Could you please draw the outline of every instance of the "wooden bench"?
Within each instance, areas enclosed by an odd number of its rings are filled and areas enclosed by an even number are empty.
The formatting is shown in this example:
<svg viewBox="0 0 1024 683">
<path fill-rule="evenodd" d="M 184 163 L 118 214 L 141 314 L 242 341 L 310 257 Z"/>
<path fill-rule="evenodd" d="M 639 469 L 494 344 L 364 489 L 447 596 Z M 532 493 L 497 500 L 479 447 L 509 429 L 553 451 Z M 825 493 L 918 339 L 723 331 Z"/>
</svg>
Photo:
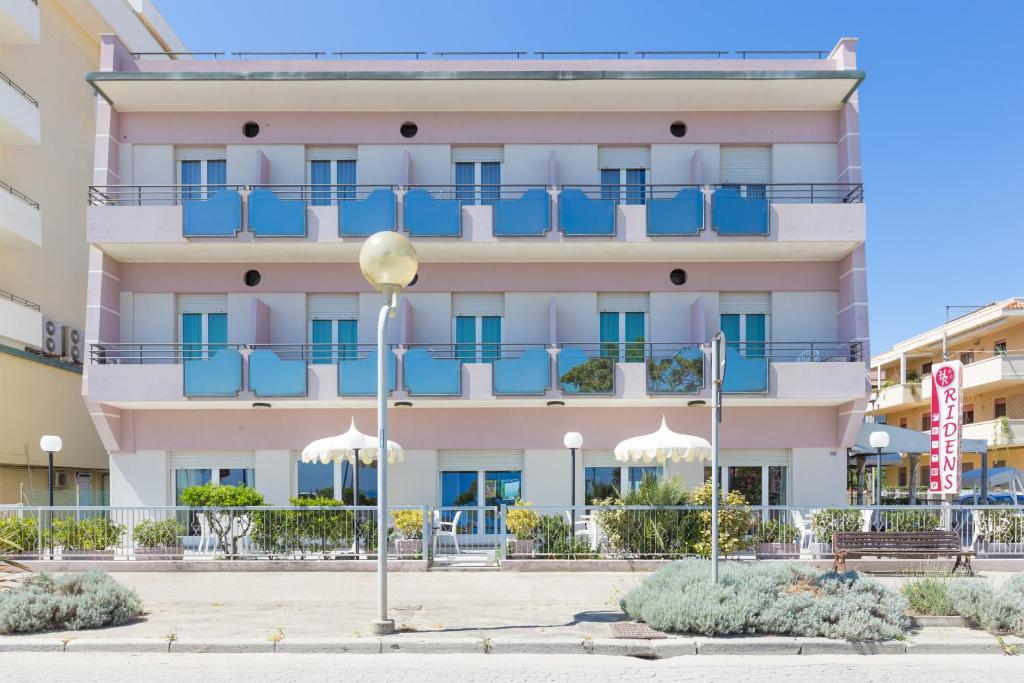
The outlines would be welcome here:
<svg viewBox="0 0 1024 683">
<path fill-rule="evenodd" d="M 962 567 L 967 575 L 972 576 L 971 560 L 974 551 L 963 549 L 957 533 L 952 531 L 937 530 L 914 532 L 834 532 L 832 540 L 834 555 L 833 571 L 846 571 L 846 558 L 872 556 L 880 557 L 913 558 L 955 557 L 956 560 L 950 574 Z"/>
</svg>

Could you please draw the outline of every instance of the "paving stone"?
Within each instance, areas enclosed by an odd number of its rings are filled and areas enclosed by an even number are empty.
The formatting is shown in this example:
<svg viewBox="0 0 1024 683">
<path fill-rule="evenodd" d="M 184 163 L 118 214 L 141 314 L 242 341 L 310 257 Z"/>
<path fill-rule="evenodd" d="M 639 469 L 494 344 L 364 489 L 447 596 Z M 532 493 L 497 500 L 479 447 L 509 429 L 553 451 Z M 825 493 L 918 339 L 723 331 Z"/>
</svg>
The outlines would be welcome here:
<svg viewBox="0 0 1024 683">
<path fill-rule="evenodd" d="M 397 635 L 381 638 L 382 653 L 437 654 L 482 654 L 486 652 L 483 638 L 453 637 L 421 637 Z"/>
<path fill-rule="evenodd" d="M 662 640 L 656 640 L 651 643 L 655 657 L 659 659 L 697 654 L 697 645 L 695 640 L 682 638 L 670 638 Z"/>
<path fill-rule="evenodd" d="M 47 639 L 18 636 L 4 636 L 0 638 L 0 652 L 60 652 L 64 650 L 65 645 L 64 640 L 48 638 Z"/>
<path fill-rule="evenodd" d="M 259 652 L 274 652 L 274 643 L 264 638 L 260 639 L 234 639 L 212 640 L 182 638 L 171 642 L 170 652 L 203 653 L 236 653 Z"/>
<path fill-rule="evenodd" d="M 488 641 L 487 652 L 491 654 L 586 654 L 587 650 L 585 645 L 586 641 L 582 638 L 561 637 L 535 638 L 502 637 L 504 638 L 493 638 Z"/>
<path fill-rule="evenodd" d="M 321 653 L 334 654 L 341 653 L 364 654 L 378 654 L 382 652 L 381 640 L 375 637 L 355 638 L 316 639 L 302 638 L 286 638 L 276 644 L 275 652 L 296 653 Z"/>
<path fill-rule="evenodd" d="M 833 654 L 837 655 L 874 654 L 905 654 L 907 650 L 907 641 L 861 641 L 855 642 L 825 638 L 806 638 L 802 637 L 798 639 L 801 647 L 800 653 L 804 655 L 822 655 Z"/>
<path fill-rule="evenodd" d="M 1003 650 L 994 636 L 980 630 L 961 628 L 924 628 L 912 634 L 907 649 L 907 654 L 1001 654 Z"/>
<path fill-rule="evenodd" d="M 653 659 L 655 655 L 651 640 L 601 638 L 588 641 L 585 645 L 592 655 L 610 655 L 640 657 Z"/>
<path fill-rule="evenodd" d="M 65 649 L 66 652 L 92 652 L 157 653 L 168 653 L 168 641 L 160 638 L 113 638 L 107 639 L 89 638 L 87 639 L 68 639 Z"/>
</svg>

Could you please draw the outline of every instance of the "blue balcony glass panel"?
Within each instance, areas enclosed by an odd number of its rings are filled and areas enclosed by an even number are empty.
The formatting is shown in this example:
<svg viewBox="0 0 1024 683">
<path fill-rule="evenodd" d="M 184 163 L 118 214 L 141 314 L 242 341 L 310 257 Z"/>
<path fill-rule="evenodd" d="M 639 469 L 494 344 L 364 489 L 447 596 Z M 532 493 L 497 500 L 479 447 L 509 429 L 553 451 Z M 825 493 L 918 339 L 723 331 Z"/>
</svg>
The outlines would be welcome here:
<svg viewBox="0 0 1024 683">
<path fill-rule="evenodd" d="M 457 199 L 436 199 L 428 190 L 414 189 L 406 193 L 404 199 L 404 226 L 411 236 L 459 236 L 461 232 L 461 202 Z"/>
<path fill-rule="evenodd" d="M 410 395 L 427 396 L 461 396 L 461 363 L 460 359 L 434 358 L 427 349 L 411 349 L 403 356 L 403 381 L 405 388 Z"/>
<path fill-rule="evenodd" d="M 769 235 L 769 202 L 760 192 L 752 196 L 743 197 L 738 188 L 724 187 L 715 190 L 712 197 L 712 220 L 715 230 L 721 235 Z"/>
<path fill-rule="evenodd" d="M 592 236 L 613 236 L 615 232 L 615 199 L 594 199 L 587 197 L 581 189 L 571 188 L 562 191 L 559 196 L 558 203 L 559 223 L 561 231 L 567 235 Z"/>
<path fill-rule="evenodd" d="M 184 360 L 184 395 L 188 397 L 211 396 L 237 396 L 242 387 L 242 356 L 236 349 L 220 349 L 208 360 Z"/>
<path fill-rule="evenodd" d="M 235 236 L 241 229 L 241 195 L 234 189 L 219 189 L 209 200 L 189 199 L 183 200 L 183 235 L 187 237 L 210 236 Z"/>
<path fill-rule="evenodd" d="M 550 196 L 546 190 L 535 188 L 526 191 L 519 199 L 499 199 L 492 202 L 494 215 L 493 232 L 494 236 L 543 236 L 550 228 Z"/>
<path fill-rule="evenodd" d="M 373 190 L 363 200 L 349 200 L 339 201 L 339 236 L 368 236 L 378 232 L 396 229 L 396 195 L 391 189 L 378 188 Z"/>
<path fill-rule="evenodd" d="M 250 229 L 256 236 L 287 237 L 303 237 L 306 233 L 306 205 L 301 201 L 279 199 L 272 190 L 263 188 L 254 190 L 250 193 L 248 202 L 249 210 L 248 224 Z"/>
<path fill-rule="evenodd" d="M 564 394 L 614 394 L 615 357 L 593 356 L 581 349 L 572 347 L 564 347 L 559 351 L 557 365 L 560 386 Z"/>
<path fill-rule="evenodd" d="M 728 347 L 726 351 L 726 370 L 723 385 L 723 392 L 732 393 L 764 393 L 768 391 L 768 357 L 746 357 L 739 349 Z"/>
<path fill-rule="evenodd" d="M 697 235 L 704 227 L 704 195 L 698 188 L 684 188 L 671 198 L 649 199 L 647 207 L 647 235 Z"/>
<path fill-rule="evenodd" d="M 498 359 L 492 362 L 493 372 L 492 390 L 495 395 L 539 395 L 547 391 L 550 386 L 550 356 L 545 349 L 527 349 L 519 357 Z"/>
<path fill-rule="evenodd" d="M 649 394 L 673 394 L 696 393 L 700 391 L 704 385 L 704 354 L 700 348 L 686 348 L 664 358 L 647 358 L 647 389 Z"/>
<path fill-rule="evenodd" d="M 374 349 L 362 358 L 340 358 L 338 362 L 338 396 L 377 396 L 377 353 Z M 387 359 L 387 375 L 388 393 L 394 391 L 397 385 L 396 378 L 396 361 L 394 353 L 389 349 Z"/>
<path fill-rule="evenodd" d="M 307 374 L 306 361 L 302 358 L 285 360 L 279 357 L 274 351 L 267 349 L 257 349 L 249 355 L 249 388 L 257 397 L 303 397 L 307 395 Z"/>
</svg>

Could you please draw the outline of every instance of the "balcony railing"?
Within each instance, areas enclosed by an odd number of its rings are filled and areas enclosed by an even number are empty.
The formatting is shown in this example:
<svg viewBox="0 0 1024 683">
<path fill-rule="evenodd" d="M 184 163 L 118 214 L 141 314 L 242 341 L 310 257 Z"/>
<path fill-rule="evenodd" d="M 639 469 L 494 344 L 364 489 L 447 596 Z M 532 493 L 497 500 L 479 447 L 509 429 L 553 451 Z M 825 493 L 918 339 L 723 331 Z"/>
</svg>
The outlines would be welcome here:
<svg viewBox="0 0 1024 683">
<path fill-rule="evenodd" d="M 15 90 L 27 101 L 34 106 L 38 108 L 39 104 L 30 94 L 13 81 L 6 75 L 0 72 L 0 81 L 6 82 L 9 86 Z"/>
<path fill-rule="evenodd" d="M 188 201 L 204 201 L 213 198 L 220 190 L 229 190 L 237 192 L 247 189 L 245 185 L 232 184 L 218 185 L 180 184 L 176 185 L 124 185 L 88 186 L 88 201 L 90 205 L 117 206 L 138 206 L 181 205 Z"/>
<path fill-rule="evenodd" d="M 11 293 L 4 290 L 0 290 L 0 299 L 6 299 L 14 303 L 16 303 L 31 309 L 38 311 L 40 310 L 40 305 Z"/>
<path fill-rule="evenodd" d="M 218 59 L 229 55 L 241 60 L 248 57 L 267 58 L 299 58 L 319 60 L 330 55 L 340 60 L 389 59 L 421 60 L 431 56 L 439 60 L 460 59 L 545 60 L 553 58 L 561 60 L 582 60 L 605 59 L 622 60 L 649 59 L 700 59 L 704 58 L 746 60 L 750 58 L 778 57 L 788 59 L 826 59 L 831 52 L 827 50 L 626 50 L 542 50 L 426 51 L 420 50 L 398 51 L 334 51 L 316 50 L 294 51 L 250 51 L 236 52 L 214 51 L 199 52 L 175 51 L 130 52 L 136 60 L 148 57 L 185 57 Z"/>
<path fill-rule="evenodd" d="M 29 197 L 2 180 L 0 180 L 0 190 L 5 191 L 29 205 L 31 208 L 39 209 L 40 205 Z"/>
</svg>

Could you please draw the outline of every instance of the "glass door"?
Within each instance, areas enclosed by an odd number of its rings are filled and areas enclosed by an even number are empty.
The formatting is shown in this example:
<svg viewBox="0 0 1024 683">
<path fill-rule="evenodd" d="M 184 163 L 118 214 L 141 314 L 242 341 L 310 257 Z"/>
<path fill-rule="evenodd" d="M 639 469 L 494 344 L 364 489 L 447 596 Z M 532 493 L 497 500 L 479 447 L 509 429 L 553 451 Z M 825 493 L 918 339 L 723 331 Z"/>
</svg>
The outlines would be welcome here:
<svg viewBox="0 0 1024 683">
<path fill-rule="evenodd" d="M 502 505 L 512 506 L 521 496 L 521 471 L 487 471 L 484 477 L 484 496 L 483 505 L 498 507 Z M 492 534 L 497 532 L 496 514 L 487 512 L 485 522 L 485 533 Z"/>
<path fill-rule="evenodd" d="M 443 471 L 441 475 L 441 506 L 446 508 L 457 507 L 476 507 L 478 502 L 479 473 L 475 471 Z M 461 534 L 472 534 L 477 532 L 476 513 L 472 510 L 465 510 L 460 517 L 457 531 Z M 449 522 L 453 521 L 457 511 L 448 509 L 441 512 L 442 521 Z"/>
</svg>

